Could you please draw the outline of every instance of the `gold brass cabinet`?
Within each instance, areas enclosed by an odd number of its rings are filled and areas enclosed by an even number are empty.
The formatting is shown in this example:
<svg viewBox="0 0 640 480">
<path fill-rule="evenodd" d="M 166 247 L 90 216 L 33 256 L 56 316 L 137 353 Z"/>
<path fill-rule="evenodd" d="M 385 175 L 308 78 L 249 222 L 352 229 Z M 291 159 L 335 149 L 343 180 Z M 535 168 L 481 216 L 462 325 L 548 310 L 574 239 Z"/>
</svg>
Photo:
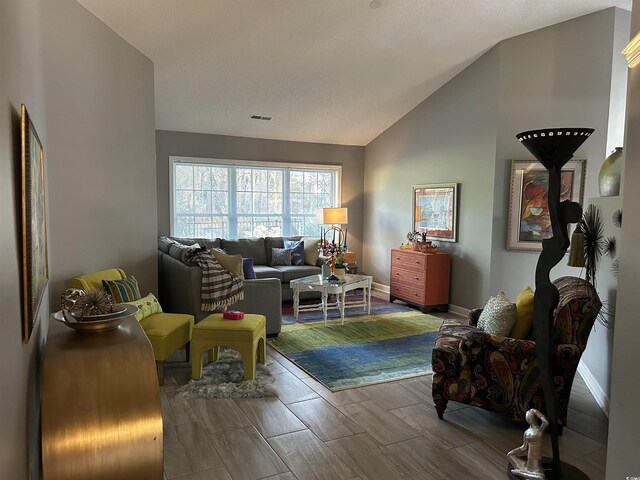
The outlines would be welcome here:
<svg viewBox="0 0 640 480">
<path fill-rule="evenodd" d="M 162 420 L 159 389 L 152 348 L 142 328 L 133 316 L 129 317 L 115 330 L 97 333 L 77 333 L 50 317 L 48 338 L 45 349 L 42 376 L 42 463 L 43 480 L 147 480 L 163 480 L 163 447 Z"/>
</svg>

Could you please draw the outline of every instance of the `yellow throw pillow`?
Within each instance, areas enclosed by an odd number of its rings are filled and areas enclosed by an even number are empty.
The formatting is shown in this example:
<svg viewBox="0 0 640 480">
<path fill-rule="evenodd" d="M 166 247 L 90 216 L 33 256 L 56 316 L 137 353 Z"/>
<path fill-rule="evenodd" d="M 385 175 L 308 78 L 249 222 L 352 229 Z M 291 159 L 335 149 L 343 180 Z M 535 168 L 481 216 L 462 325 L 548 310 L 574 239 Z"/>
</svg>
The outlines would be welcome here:
<svg viewBox="0 0 640 480">
<path fill-rule="evenodd" d="M 140 321 L 145 318 L 156 313 L 162 313 L 162 309 L 158 301 L 154 295 L 151 293 L 145 297 L 134 301 L 124 303 L 136 306 L 138 307 L 138 311 L 134 315 L 137 320 Z"/>
<path fill-rule="evenodd" d="M 242 255 L 239 254 L 235 255 L 229 255 L 220 251 L 216 249 L 211 249 L 211 253 L 214 257 L 221 265 L 224 269 L 228 270 L 231 274 L 241 279 L 244 279 Z"/>
<path fill-rule="evenodd" d="M 516 300 L 516 321 L 512 329 L 510 337 L 518 339 L 527 339 L 533 324 L 534 316 L 534 291 L 528 286 L 519 294 Z"/>
</svg>

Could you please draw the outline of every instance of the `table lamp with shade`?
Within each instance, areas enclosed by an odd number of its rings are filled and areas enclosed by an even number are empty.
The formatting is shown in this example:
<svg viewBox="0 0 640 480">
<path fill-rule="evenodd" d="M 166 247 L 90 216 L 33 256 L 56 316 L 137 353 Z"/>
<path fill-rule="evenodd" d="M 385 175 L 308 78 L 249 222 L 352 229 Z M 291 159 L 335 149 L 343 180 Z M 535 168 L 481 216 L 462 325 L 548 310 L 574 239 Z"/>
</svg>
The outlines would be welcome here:
<svg viewBox="0 0 640 480">
<path fill-rule="evenodd" d="M 330 208 L 323 208 L 322 213 L 322 223 L 325 225 L 332 225 L 327 231 L 323 233 L 323 239 L 327 240 L 325 235 L 329 232 L 333 232 L 333 236 L 332 243 L 347 244 L 347 226 L 342 231 L 341 225 L 348 225 L 348 209 L 344 207 L 332 207 Z M 338 236 L 337 243 L 335 237 L 336 233 Z"/>
</svg>

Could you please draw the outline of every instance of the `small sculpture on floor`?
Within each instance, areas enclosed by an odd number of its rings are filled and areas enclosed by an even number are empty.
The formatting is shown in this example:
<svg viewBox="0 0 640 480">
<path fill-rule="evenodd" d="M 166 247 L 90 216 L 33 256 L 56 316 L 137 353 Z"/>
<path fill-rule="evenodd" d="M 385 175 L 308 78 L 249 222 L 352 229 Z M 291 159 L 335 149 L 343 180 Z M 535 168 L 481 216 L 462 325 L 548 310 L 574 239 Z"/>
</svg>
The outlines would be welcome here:
<svg viewBox="0 0 640 480">
<path fill-rule="evenodd" d="M 542 463 L 542 436 L 549 423 L 546 417 L 538 409 L 531 409 L 527 411 L 525 417 L 530 427 L 523 434 L 523 444 L 507 453 L 507 457 L 510 463 L 514 467 L 511 471 L 511 474 L 519 478 L 526 479 L 546 479 Z"/>
</svg>

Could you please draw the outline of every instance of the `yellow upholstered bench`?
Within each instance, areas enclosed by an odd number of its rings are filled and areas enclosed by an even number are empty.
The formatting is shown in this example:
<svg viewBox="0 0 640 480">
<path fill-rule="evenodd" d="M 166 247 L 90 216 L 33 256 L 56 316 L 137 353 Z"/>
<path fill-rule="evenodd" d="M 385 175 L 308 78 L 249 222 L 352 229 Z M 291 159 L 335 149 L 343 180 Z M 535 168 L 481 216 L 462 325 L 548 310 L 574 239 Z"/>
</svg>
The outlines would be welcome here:
<svg viewBox="0 0 640 480">
<path fill-rule="evenodd" d="M 246 314 L 242 320 L 230 320 L 224 319 L 222 314 L 211 314 L 199 322 L 194 326 L 191 347 L 192 379 L 197 380 L 202 377 L 203 360 L 202 356 L 204 352 L 208 351 L 208 361 L 217 361 L 220 346 L 229 346 L 237 350 L 241 353 L 243 360 L 245 379 L 255 380 L 256 370 L 256 355 L 258 361 L 264 365 L 266 358 L 266 333 L 265 329 L 266 321 L 264 315 L 252 314 Z"/>
<path fill-rule="evenodd" d="M 140 324 L 145 332 L 151 344 L 156 362 L 159 384 L 164 385 L 164 361 L 172 354 L 184 345 L 188 362 L 190 355 L 189 343 L 191 338 L 194 322 L 193 315 L 168 313 L 161 312 L 153 314 L 140 320 Z M 120 280 L 126 278 L 125 272 L 120 269 L 109 269 L 77 277 L 71 280 L 71 287 L 83 290 L 96 289 L 103 290 L 102 280 Z"/>
</svg>

